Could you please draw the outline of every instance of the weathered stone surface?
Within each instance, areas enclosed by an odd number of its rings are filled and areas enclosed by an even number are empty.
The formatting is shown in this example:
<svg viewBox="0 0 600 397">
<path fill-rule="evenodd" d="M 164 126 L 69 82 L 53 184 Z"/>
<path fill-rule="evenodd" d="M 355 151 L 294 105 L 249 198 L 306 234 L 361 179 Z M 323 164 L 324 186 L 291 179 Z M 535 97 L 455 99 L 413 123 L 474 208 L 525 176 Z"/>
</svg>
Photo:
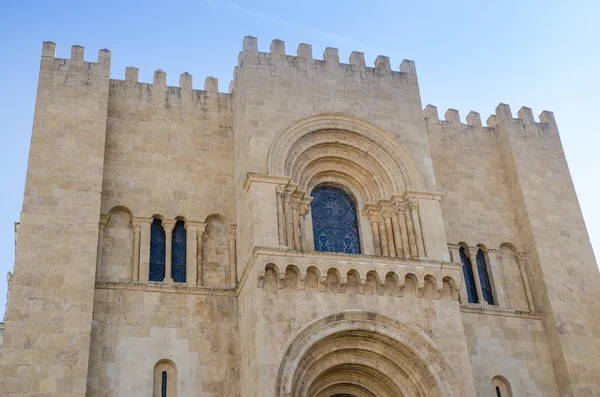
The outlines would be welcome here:
<svg viewBox="0 0 600 397">
<path fill-rule="evenodd" d="M 191 74 L 181 73 L 179 87 L 167 87 L 166 71 L 155 70 L 152 84 L 138 82 L 138 69 L 128 66 L 124 80 L 109 79 L 110 53 L 101 49 L 97 62 L 84 62 L 84 47 L 73 46 L 71 60 L 55 59 L 55 43 L 44 42 L 26 187 L 5 324 L 0 326 L 0 388 L 3 396 L 159 396 L 165 384 L 167 397 L 200 397 L 463 396 L 517 396 L 579 397 L 600 395 L 600 307 L 600 281 L 552 114 L 544 111 L 536 123 L 529 108 L 522 108 L 514 120 L 507 105 L 501 105 L 483 127 L 479 113 L 469 112 L 464 125 L 457 110 L 449 109 L 441 121 L 435 106 L 422 107 L 414 61 L 404 61 L 397 72 L 386 56 L 378 56 L 371 69 L 360 52 L 353 52 L 348 64 L 341 63 L 337 48 L 326 48 L 322 60 L 313 58 L 311 45 L 300 44 L 297 57 L 285 55 L 285 42 L 273 40 L 270 53 L 259 52 L 257 38 L 245 37 L 229 93 L 218 93 L 218 80 L 208 77 L 202 90 L 193 89 Z M 355 203 L 361 254 L 315 252 L 310 193 L 324 183 L 342 188 Z M 469 303 L 460 252 L 472 262 L 478 303 Z M 493 305 L 484 300 L 485 274 L 489 277 Z"/>
</svg>

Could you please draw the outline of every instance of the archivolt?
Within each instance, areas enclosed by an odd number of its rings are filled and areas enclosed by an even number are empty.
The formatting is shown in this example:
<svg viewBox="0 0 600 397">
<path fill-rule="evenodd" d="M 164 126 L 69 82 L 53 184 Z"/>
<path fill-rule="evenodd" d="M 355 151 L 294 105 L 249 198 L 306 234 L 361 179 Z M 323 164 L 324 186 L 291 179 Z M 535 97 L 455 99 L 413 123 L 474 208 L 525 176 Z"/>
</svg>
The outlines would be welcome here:
<svg viewBox="0 0 600 397">
<path fill-rule="evenodd" d="M 406 396 L 423 397 L 460 397 L 462 393 L 450 367 L 428 337 L 418 327 L 397 321 L 389 317 L 369 312 L 349 311 L 318 320 L 305 328 L 291 343 L 286 350 L 278 374 L 276 389 L 276 397 L 326 397 L 343 393 L 360 397 L 367 396 L 390 397 Z"/>
<path fill-rule="evenodd" d="M 330 171 L 341 171 L 346 169 L 353 174 L 369 174 L 377 187 L 365 186 L 364 190 L 377 195 L 374 197 L 365 197 L 369 201 L 376 199 L 387 199 L 394 194 L 401 194 L 408 190 L 424 190 L 424 181 L 407 149 L 390 133 L 374 125 L 359 119 L 342 115 L 325 114 L 302 119 L 281 132 L 276 138 L 270 150 L 268 160 L 268 171 L 271 176 L 290 176 L 293 182 L 305 186 L 310 184 L 310 176 L 319 173 L 312 168 L 319 168 L 321 173 L 323 164 L 328 164 Z"/>
</svg>

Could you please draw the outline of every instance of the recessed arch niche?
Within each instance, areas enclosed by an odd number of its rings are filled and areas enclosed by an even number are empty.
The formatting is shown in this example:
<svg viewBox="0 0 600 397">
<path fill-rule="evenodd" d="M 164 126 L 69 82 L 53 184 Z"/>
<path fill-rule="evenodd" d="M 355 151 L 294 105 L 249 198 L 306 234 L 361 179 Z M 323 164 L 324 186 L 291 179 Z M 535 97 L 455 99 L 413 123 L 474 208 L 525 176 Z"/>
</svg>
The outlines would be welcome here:
<svg viewBox="0 0 600 397">
<path fill-rule="evenodd" d="M 462 392 L 449 365 L 428 337 L 415 325 L 400 322 L 389 317 L 371 312 L 351 311 L 328 316 L 312 323 L 299 333 L 287 346 L 280 365 L 276 385 L 276 397 L 320 397 L 343 396 L 366 397 L 455 397 L 462 396 Z"/>
</svg>

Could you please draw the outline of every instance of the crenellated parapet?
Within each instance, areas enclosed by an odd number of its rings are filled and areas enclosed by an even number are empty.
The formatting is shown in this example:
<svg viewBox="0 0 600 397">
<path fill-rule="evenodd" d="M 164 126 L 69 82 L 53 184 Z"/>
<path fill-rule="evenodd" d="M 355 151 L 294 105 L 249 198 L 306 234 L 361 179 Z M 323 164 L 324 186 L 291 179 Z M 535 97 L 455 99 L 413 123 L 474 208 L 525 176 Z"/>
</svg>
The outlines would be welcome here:
<svg viewBox="0 0 600 397">
<path fill-rule="evenodd" d="M 303 43 L 299 44 L 295 56 L 286 54 L 285 42 L 277 39 L 272 41 L 269 52 L 262 52 L 258 50 L 258 38 L 246 35 L 243 42 L 243 48 L 238 58 L 238 67 L 247 67 L 264 66 L 269 64 L 286 63 L 291 67 L 315 73 L 328 74 L 339 72 L 351 74 L 360 73 L 363 79 L 374 81 L 388 78 L 391 82 L 395 79 L 405 80 L 411 75 L 416 82 L 416 70 L 414 62 L 409 60 L 403 60 L 398 70 L 393 70 L 389 57 L 380 54 L 374 61 L 372 67 L 367 66 L 363 52 L 353 51 L 350 56 L 348 63 L 341 63 L 338 48 L 326 47 L 321 60 L 313 57 L 312 45 Z"/>
<path fill-rule="evenodd" d="M 474 111 L 470 111 L 466 118 L 466 123 L 462 123 L 457 109 L 448 109 L 444 115 L 444 119 L 439 119 L 437 107 L 428 104 L 423 111 L 423 115 L 426 120 L 436 124 L 477 128 L 495 128 L 500 120 L 520 122 L 523 126 L 530 127 L 535 126 L 541 128 L 553 127 L 556 128 L 556 122 L 552 111 L 543 111 L 539 116 L 539 122 L 536 122 L 531 108 L 523 106 L 517 113 L 517 118 L 513 118 L 509 105 L 500 103 L 496 109 L 496 113 L 489 116 L 486 121 L 486 126 L 483 127 L 480 114 Z"/>
<path fill-rule="evenodd" d="M 56 58 L 56 43 L 49 41 L 45 41 L 42 47 L 42 69 L 44 69 L 44 65 L 48 65 L 47 62 L 51 62 L 51 65 L 57 70 L 63 72 L 81 72 L 87 74 L 97 74 L 103 77 L 110 77 L 111 52 L 107 49 L 99 49 L 96 62 L 88 62 L 84 60 L 84 47 L 79 45 L 73 45 L 71 48 L 71 55 L 70 59 Z"/>
</svg>

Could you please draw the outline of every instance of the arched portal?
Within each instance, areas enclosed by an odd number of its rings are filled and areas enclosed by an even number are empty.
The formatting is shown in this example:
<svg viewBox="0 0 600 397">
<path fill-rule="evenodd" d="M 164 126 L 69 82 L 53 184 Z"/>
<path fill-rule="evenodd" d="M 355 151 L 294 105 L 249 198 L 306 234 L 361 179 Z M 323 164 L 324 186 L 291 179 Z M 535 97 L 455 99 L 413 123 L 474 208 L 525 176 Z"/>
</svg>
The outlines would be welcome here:
<svg viewBox="0 0 600 397">
<path fill-rule="evenodd" d="M 455 376 L 441 354 L 426 335 L 416 326 L 399 322 L 389 317 L 370 312 L 348 311 L 318 320 L 307 327 L 293 340 L 286 350 L 279 370 L 276 393 L 277 397 L 457 397 L 463 396 Z"/>
</svg>

